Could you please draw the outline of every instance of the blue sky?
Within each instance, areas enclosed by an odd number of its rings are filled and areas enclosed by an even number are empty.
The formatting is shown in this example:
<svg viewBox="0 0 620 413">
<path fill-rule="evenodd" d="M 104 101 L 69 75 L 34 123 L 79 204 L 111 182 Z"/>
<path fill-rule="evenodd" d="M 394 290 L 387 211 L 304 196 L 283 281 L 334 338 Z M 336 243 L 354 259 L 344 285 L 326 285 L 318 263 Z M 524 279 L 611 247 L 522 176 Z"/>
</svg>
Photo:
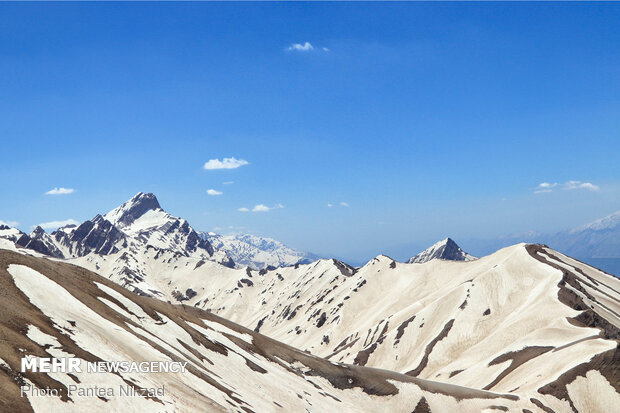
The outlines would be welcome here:
<svg viewBox="0 0 620 413">
<path fill-rule="evenodd" d="M 235 3 L 170 3 L 22 4 L 4 3 L 0 5 L 0 134 L 2 142 L 0 177 L 0 219 L 28 231 L 34 224 L 71 219 L 81 221 L 119 205 L 138 191 L 154 192 L 167 212 L 187 218 L 196 229 L 247 232 L 273 237 L 298 248 L 359 262 L 383 252 L 402 259 L 440 238 L 486 238 L 532 230 L 554 231 L 577 226 L 620 209 L 620 45 L 620 4 L 528 3 Z M 233 157 L 249 163 L 234 169 L 203 169 L 206 161 Z M 270 211 L 242 212 L 238 208 L 252 208 L 264 204 Z M 59 187 L 75 190 L 69 194 L 45 195 Z M 207 195 L 208 188 L 223 194 Z"/>
</svg>

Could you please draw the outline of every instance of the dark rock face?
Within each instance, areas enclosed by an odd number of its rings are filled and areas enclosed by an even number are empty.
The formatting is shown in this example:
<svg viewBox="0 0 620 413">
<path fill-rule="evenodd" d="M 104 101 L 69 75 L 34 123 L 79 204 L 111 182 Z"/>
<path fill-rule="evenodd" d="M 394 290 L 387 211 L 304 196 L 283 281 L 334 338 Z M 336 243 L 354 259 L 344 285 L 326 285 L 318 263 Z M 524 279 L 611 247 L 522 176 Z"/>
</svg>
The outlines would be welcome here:
<svg viewBox="0 0 620 413">
<path fill-rule="evenodd" d="M 439 258 L 447 260 L 463 260 L 463 256 L 461 248 L 450 238 L 448 238 L 444 248 L 439 257 Z"/>
<path fill-rule="evenodd" d="M 15 242 L 16 245 L 20 247 L 30 249 L 39 253 L 57 258 L 64 258 L 64 256 L 60 250 L 56 247 L 50 239 L 48 240 L 49 235 L 38 225 L 30 235 L 22 234 Z"/>
<path fill-rule="evenodd" d="M 226 257 L 226 259 L 221 260 L 220 263 L 221 264 L 229 268 L 235 268 L 235 264 L 233 260 L 229 257 Z"/>
<path fill-rule="evenodd" d="M 125 240 L 125 235 L 108 221 L 99 214 L 92 219 L 81 224 L 69 235 L 62 231 L 57 231 L 53 234 L 56 240 L 69 248 L 70 252 L 76 256 L 84 256 L 91 252 L 106 255 L 119 251 L 115 245 L 120 240 Z"/>
<path fill-rule="evenodd" d="M 335 259 L 331 259 L 334 264 L 342 274 L 346 277 L 348 277 L 354 275 L 357 271 L 355 268 L 341 261 Z"/>
<path fill-rule="evenodd" d="M 33 238 L 39 239 L 42 237 L 43 237 L 46 232 L 45 231 L 42 227 L 38 226 L 32 231 L 31 236 Z"/>
<path fill-rule="evenodd" d="M 139 193 L 131 199 L 123 204 L 121 208 L 125 210 L 118 220 L 119 223 L 125 225 L 129 225 L 149 210 L 162 209 L 155 195 L 151 193 Z"/>
</svg>

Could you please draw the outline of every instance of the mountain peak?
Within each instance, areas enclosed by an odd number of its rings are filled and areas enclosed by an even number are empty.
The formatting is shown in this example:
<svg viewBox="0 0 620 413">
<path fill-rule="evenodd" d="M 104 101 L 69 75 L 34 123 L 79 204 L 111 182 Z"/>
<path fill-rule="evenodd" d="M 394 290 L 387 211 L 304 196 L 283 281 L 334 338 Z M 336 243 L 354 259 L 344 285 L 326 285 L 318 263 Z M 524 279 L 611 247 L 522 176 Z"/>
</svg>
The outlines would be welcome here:
<svg viewBox="0 0 620 413">
<path fill-rule="evenodd" d="M 105 219 L 106 219 L 116 225 L 124 226 L 129 225 L 149 210 L 161 210 L 161 207 L 156 197 L 153 193 L 146 193 L 140 192 L 129 200 L 105 215 Z"/>
<path fill-rule="evenodd" d="M 600 219 L 594 221 L 576 230 L 572 230 L 573 233 L 590 229 L 591 230 L 601 230 L 612 229 L 620 225 L 620 211 L 611 214 Z"/>
<path fill-rule="evenodd" d="M 161 207 L 156 197 L 153 193 L 146 193 L 140 192 L 135 195 L 128 201 L 124 204 L 130 204 L 135 206 L 138 205 L 143 205 L 147 206 L 151 209 L 161 208 Z"/>
<path fill-rule="evenodd" d="M 40 226 L 36 226 L 33 230 L 30 235 L 31 237 L 35 237 L 40 236 L 45 233 L 45 230 Z"/>
<path fill-rule="evenodd" d="M 470 261 L 476 259 L 476 257 L 472 256 L 461 249 L 455 241 L 448 237 L 431 246 L 408 261 L 410 263 L 424 263 L 436 258 L 454 261 Z"/>
</svg>

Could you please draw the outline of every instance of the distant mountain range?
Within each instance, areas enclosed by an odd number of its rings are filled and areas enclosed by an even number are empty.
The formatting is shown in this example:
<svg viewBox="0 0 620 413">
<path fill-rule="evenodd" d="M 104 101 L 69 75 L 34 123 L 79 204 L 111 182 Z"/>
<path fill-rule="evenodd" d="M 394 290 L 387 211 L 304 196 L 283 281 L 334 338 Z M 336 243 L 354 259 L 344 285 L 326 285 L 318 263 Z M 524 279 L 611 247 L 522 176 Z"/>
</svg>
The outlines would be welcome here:
<svg viewBox="0 0 620 413">
<path fill-rule="evenodd" d="M 293 249 L 276 240 L 248 234 L 221 235 L 211 232 L 195 231 L 186 220 L 171 216 L 162 209 L 154 194 L 139 193 L 127 202 L 104 215 L 98 215 L 79 225 L 68 225 L 48 234 L 40 227 L 36 227 L 29 235 L 16 229 L 0 225 L 0 239 L 9 240 L 17 246 L 56 258 L 75 259 L 93 254 L 107 256 L 114 255 L 127 248 L 135 254 L 135 250 L 156 249 L 186 256 L 195 256 L 219 262 L 231 267 L 258 269 L 274 268 L 316 261 L 322 256 Z M 462 240 L 468 249 L 480 256 L 491 254 L 499 249 L 522 242 L 545 244 L 613 274 L 620 275 L 620 211 L 576 229 L 547 234 L 534 232 L 491 239 L 468 239 Z M 433 258 L 468 261 L 476 257 L 465 252 L 450 238 L 446 238 L 413 257 L 408 262 L 425 262 Z M 141 270 L 138 263 L 120 263 L 116 264 L 126 274 L 125 278 L 140 277 Z"/>
<path fill-rule="evenodd" d="M 490 254 L 497 250 L 520 242 L 539 243 L 544 244 L 620 277 L 620 211 L 614 213 L 578 228 L 552 233 L 531 232 L 505 236 L 493 239 L 466 239 L 461 243 L 471 250 L 482 256 Z"/>
<path fill-rule="evenodd" d="M 211 232 L 200 232 L 199 235 L 210 243 L 214 248 L 224 251 L 235 263 L 239 267 L 249 267 L 253 269 L 273 268 L 313 262 L 321 258 L 317 255 L 298 251 L 286 246 L 280 242 L 270 238 L 266 238 L 248 234 L 221 235 Z"/>
<path fill-rule="evenodd" d="M 556 248 L 576 257 L 589 258 L 620 258 L 620 211 L 619 211 L 579 228 L 573 230 L 560 232 L 552 235 L 544 236 L 544 238 L 548 238 L 548 244 Z"/>
<path fill-rule="evenodd" d="M 321 258 L 316 255 L 295 250 L 273 239 L 246 234 L 225 235 L 195 231 L 186 220 L 171 216 L 162 209 L 155 195 L 148 193 L 139 193 L 125 203 L 104 215 L 99 215 L 79 225 L 68 225 L 60 228 L 50 234 L 38 226 L 29 234 L 7 226 L 0 226 L 0 237 L 12 241 L 19 247 L 32 250 L 56 258 L 73 259 L 95 254 L 105 256 L 118 254 L 121 250 L 129 249 L 134 255 L 138 250 L 153 249 L 202 258 L 219 262 L 227 266 L 240 268 L 249 267 L 253 269 L 273 268 L 311 262 Z M 140 270 L 126 266 L 125 272 L 140 272 Z"/>
</svg>

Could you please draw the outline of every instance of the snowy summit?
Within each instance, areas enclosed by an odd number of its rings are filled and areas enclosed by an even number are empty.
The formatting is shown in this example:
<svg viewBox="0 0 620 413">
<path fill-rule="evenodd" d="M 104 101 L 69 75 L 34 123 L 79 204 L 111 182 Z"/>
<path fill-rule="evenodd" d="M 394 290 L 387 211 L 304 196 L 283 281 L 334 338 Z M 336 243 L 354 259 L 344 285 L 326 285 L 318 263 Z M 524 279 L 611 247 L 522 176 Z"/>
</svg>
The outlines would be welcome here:
<svg viewBox="0 0 620 413">
<path fill-rule="evenodd" d="M 477 258 L 465 252 L 450 238 L 447 238 L 438 242 L 433 245 L 409 260 L 408 263 L 424 263 L 436 258 L 438 259 L 456 261 L 470 261 Z"/>
</svg>

